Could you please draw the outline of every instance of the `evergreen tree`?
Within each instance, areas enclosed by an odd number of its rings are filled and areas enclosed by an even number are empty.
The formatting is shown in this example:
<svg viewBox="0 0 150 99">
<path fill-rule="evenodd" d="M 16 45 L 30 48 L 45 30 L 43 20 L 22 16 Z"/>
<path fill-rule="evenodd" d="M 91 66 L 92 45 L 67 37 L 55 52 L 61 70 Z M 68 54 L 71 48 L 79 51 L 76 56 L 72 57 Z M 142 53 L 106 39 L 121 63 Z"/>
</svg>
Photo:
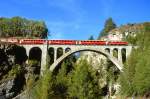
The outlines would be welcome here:
<svg viewBox="0 0 150 99">
<path fill-rule="evenodd" d="M 128 96 L 130 96 L 134 95 L 134 90 L 133 81 L 135 74 L 136 70 L 135 72 L 136 65 L 138 60 L 136 59 L 140 56 L 137 56 L 138 54 L 137 55 L 138 51 L 137 50 L 133 50 L 133 52 L 132 52 L 130 57 L 128 58 L 127 62 L 124 67 L 124 71 L 121 75 L 120 79 L 121 83 L 120 81 L 121 87 L 121 94 Z"/>
<path fill-rule="evenodd" d="M 150 54 L 150 41 L 150 25 L 149 23 L 145 23 L 144 26 L 144 31 L 143 33 L 139 33 L 137 36 L 138 39 L 137 40 L 138 48 L 132 51 L 132 53 L 127 62 L 125 67 L 124 72 L 121 76 L 121 85 L 122 93 L 125 95 L 130 96 L 134 95 L 141 96 L 146 95 L 144 96 L 149 96 L 150 92 L 150 72 L 149 74 L 150 68 L 150 60 L 149 62 Z"/>
<path fill-rule="evenodd" d="M 94 39 L 93 35 L 91 35 L 88 40 L 94 40 Z"/>
<path fill-rule="evenodd" d="M 43 75 L 38 82 L 38 84 L 33 88 L 33 92 L 31 94 L 32 98 L 35 99 L 50 99 L 52 97 L 53 93 L 52 87 L 54 82 L 53 79 L 52 74 L 49 70 L 45 70 Z"/>
<path fill-rule="evenodd" d="M 75 70 L 72 73 L 69 80 L 69 86 L 68 91 L 69 97 L 77 99 L 100 99 L 100 89 L 98 85 L 98 80 L 96 76 L 96 74 L 89 65 L 84 59 L 79 65 L 75 66 Z"/>
<path fill-rule="evenodd" d="M 147 50 L 143 52 L 142 55 L 140 55 L 140 56 L 144 55 L 142 58 L 139 57 L 140 61 L 139 59 L 136 67 L 136 69 L 135 76 L 133 80 L 134 85 L 136 94 L 139 95 L 143 95 L 141 96 L 148 94 L 149 96 L 150 92 L 150 71 L 149 73 L 150 69 L 150 65 L 149 58 L 150 54 L 148 54 L 146 53 L 150 53 L 150 50 Z"/>
<path fill-rule="evenodd" d="M 68 82 L 67 75 L 67 64 L 63 62 L 61 66 L 61 68 L 56 76 L 56 78 L 55 83 L 53 87 L 55 97 L 56 96 L 58 96 L 62 98 L 62 99 L 66 99 L 67 95 Z"/>
<path fill-rule="evenodd" d="M 99 35 L 98 39 L 100 39 L 100 37 L 108 35 L 108 32 L 117 27 L 116 26 L 116 25 L 111 17 L 109 18 L 105 21 L 105 23 L 104 28 L 102 30 Z"/>
</svg>

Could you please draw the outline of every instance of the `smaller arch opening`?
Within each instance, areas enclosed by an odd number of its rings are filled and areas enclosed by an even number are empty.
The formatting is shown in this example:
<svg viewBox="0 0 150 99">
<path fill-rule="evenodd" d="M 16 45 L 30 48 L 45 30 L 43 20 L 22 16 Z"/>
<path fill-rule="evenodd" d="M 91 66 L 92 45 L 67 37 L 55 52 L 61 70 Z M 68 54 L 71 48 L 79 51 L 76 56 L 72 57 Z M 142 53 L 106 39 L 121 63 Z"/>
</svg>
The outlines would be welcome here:
<svg viewBox="0 0 150 99">
<path fill-rule="evenodd" d="M 28 61 L 30 66 L 32 67 L 36 67 L 35 68 L 33 72 L 34 74 L 38 74 L 39 76 L 41 67 L 41 62 L 42 50 L 38 47 L 34 47 L 30 49 L 29 54 L 29 61 Z"/>
<path fill-rule="evenodd" d="M 29 60 L 36 61 L 39 63 L 37 64 L 35 64 L 39 66 L 41 62 L 41 60 L 42 50 L 38 47 L 34 47 L 30 49 L 29 54 Z"/>
<path fill-rule="evenodd" d="M 12 55 L 16 56 L 15 57 L 14 61 L 15 61 L 16 64 L 21 64 L 25 62 L 28 58 L 27 54 L 26 53 L 26 49 L 24 47 L 15 45 L 10 49 L 6 50 L 6 53 Z"/>
<path fill-rule="evenodd" d="M 63 55 L 63 48 L 59 47 L 58 49 L 57 47 L 57 59 Z"/>
<path fill-rule="evenodd" d="M 110 53 L 110 49 L 108 47 L 107 49 L 106 47 L 105 52 Z"/>
<path fill-rule="evenodd" d="M 38 56 L 42 56 L 41 55 L 42 52 L 40 48 L 36 47 L 33 48 L 32 47 L 29 53 L 29 59 L 37 60 L 40 61 L 41 59 L 42 58 Z"/>
<path fill-rule="evenodd" d="M 118 50 L 119 49 L 115 48 L 113 50 L 113 56 L 117 58 L 118 60 Z"/>
<path fill-rule="evenodd" d="M 69 52 L 69 51 L 72 49 L 68 47 L 65 49 L 65 53 Z"/>
<path fill-rule="evenodd" d="M 48 50 L 48 57 L 49 55 L 48 59 L 48 63 L 51 65 L 54 61 L 54 48 L 52 47 L 51 46 Z"/>
<path fill-rule="evenodd" d="M 124 47 L 123 49 L 121 49 L 122 58 L 123 64 L 126 60 L 126 49 Z"/>
</svg>

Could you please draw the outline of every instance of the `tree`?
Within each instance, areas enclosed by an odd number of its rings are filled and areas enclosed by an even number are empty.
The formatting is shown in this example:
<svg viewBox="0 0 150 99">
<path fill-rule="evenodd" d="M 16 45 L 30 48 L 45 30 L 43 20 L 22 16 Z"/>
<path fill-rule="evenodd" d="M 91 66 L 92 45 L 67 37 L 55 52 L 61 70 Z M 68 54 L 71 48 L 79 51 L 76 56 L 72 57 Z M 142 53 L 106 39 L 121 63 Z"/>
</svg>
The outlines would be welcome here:
<svg viewBox="0 0 150 99">
<path fill-rule="evenodd" d="M 147 49 L 146 52 L 145 50 L 142 54 L 145 56 L 141 58 L 139 57 L 140 59 L 137 64 L 136 67 L 135 77 L 134 77 L 133 81 L 135 89 L 135 91 L 137 94 L 138 95 L 143 95 L 141 96 L 148 94 L 149 96 L 150 92 L 150 74 L 149 70 L 150 72 L 150 68 L 149 55 L 146 53 L 150 53 L 149 49 L 148 51 Z"/>
<path fill-rule="evenodd" d="M 116 25 L 111 17 L 109 18 L 105 21 L 105 23 L 104 28 L 102 30 L 99 35 L 98 39 L 100 39 L 100 37 L 108 35 L 108 32 L 117 27 L 116 26 Z"/>
<path fill-rule="evenodd" d="M 38 82 L 36 86 L 32 89 L 31 88 L 32 92 L 31 90 L 32 93 L 28 93 L 32 95 L 30 96 L 34 99 L 50 99 L 52 97 L 53 93 L 52 87 L 54 82 L 53 79 L 52 74 L 48 69 L 46 70 L 45 70 L 43 75 Z"/>
<path fill-rule="evenodd" d="M 56 74 L 56 79 L 55 83 L 53 87 L 54 93 L 54 95 L 59 96 L 63 99 L 66 99 L 67 95 L 68 81 L 67 77 L 68 79 L 67 74 L 67 65 L 64 61 L 61 66 L 61 70 L 60 68 L 59 71 L 57 75 Z"/>
<path fill-rule="evenodd" d="M 136 93 L 139 95 L 147 95 L 145 94 L 149 95 L 150 93 L 150 71 L 149 73 L 150 67 L 150 60 L 149 62 L 150 54 L 149 56 L 150 50 L 149 51 L 150 47 L 150 41 L 149 43 L 150 39 L 150 25 L 149 23 L 145 23 L 144 26 L 145 28 L 144 33 L 140 34 L 143 36 L 141 37 L 140 35 L 140 40 L 139 45 L 140 43 L 140 48 L 138 50 L 139 52 L 143 52 L 138 54 L 139 56 L 137 60 L 138 60 L 136 66 L 135 70 L 136 70 L 134 79 L 133 81 Z"/>
<path fill-rule="evenodd" d="M 133 52 L 132 52 L 130 57 L 128 59 L 124 67 L 124 71 L 121 75 L 120 78 L 121 90 L 121 94 L 128 96 L 132 96 L 134 93 L 134 87 L 133 82 L 136 70 L 135 72 L 135 70 L 137 62 L 138 60 L 136 59 L 140 57 L 136 55 L 139 55 L 137 53 L 139 52 L 137 50 L 133 50 Z"/>
<path fill-rule="evenodd" d="M 75 65 L 75 69 L 72 73 L 69 80 L 69 86 L 68 91 L 69 97 L 77 99 L 100 99 L 100 92 L 101 92 L 99 87 L 98 84 L 98 80 L 96 76 L 96 72 L 94 72 L 92 68 L 91 69 L 89 64 L 87 64 L 87 63 L 84 59 L 81 63 L 76 66 Z"/>
<path fill-rule="evenodd" d="M 93 35 L 91 35 L 88 40 L 94 40 L 94 39 Z"/>
<path fill-rule="evenodd" d="M 0 18 L 0 35 L 1 37 L 5 37 L 9 35 L 12 35 L 11 28 L 10 23 L 11 25 L 11 21 L 9 19 L 5 18 Z"/>
<path fill-rule="evenodd" d="M 145 23 L 143 24 L 144 28 L 144 32 L 138 34 L 137 37 L 138 38 L 136 42 L 137 43 L 139 47 L 136 49 L 132 51 L 131 55 L 127 61 L 124 71 L 120 78 L 121 78 L 121 85 L 122 93 L 125 95 L 130 96 L 134 95 L 141 96 L 145 95 L 146 97 L 150 95 L 150 72 L 149 74 L 150 68 L 150 60 L 149 62 L 150 54 L 149 56 L 150 50 L 150 41 L 150 25 L 149 23 Z"/>
<path fill-rule="evenodd" d="M 18 17 L 6 18 L 1 17 L 0 20 L 0 36 L 3 37 L 20 37 L 25 38 L 23 37 L 32 38 L 47 38 L 48 34 L 48 30 L 44 22 L 42 21 L 27 20 L 27 19 L 19 17 L 20 16 L 16 16 Z"/>
</svg>

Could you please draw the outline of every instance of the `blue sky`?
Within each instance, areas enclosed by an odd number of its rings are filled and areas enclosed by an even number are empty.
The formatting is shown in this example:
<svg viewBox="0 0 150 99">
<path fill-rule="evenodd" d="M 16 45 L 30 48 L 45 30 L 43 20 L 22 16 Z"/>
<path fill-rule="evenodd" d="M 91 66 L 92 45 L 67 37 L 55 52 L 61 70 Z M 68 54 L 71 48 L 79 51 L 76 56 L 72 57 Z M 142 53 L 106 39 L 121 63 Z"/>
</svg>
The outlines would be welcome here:
<svg viewBox="0 0 150 99">
<path fill-rule="evenodd" d="M 103 27 L 105 21 L 108 17 L 112 17 L 118 26 L 122 24 L 133 23 L 138 23 L 148 21 L 150 21 L 150 0 L 1 0 L 0 5 L 0 16 L 3 17 L 7 17 L 20 16 L 25 18 L 37 20 L 41 20 L 45 21 L 48 28 L 51 32 L 51 37 L 48 38 L 51 39 L 72 39 L 83 40 L 87 39 L 92 35 L 96 38 L 98 37 L 99 33 Z"/>
</svg>

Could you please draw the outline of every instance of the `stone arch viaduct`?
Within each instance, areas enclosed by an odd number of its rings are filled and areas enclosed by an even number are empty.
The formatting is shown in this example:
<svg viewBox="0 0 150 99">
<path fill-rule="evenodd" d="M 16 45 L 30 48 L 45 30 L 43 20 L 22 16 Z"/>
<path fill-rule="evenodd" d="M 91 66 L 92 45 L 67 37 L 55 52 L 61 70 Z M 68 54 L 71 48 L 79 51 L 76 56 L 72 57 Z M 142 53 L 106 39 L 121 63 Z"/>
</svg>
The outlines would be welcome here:
<svg viewBox="0 0 150 99">
<path fill-rule="evenodd" d="M 27 45 L 20 45 L 22 46 L 26 49 L 26 53 L 29 58 L 29 54 L 32 48 L 36 48 L 35 47 L 40 49 L 41 51 L 41 73 L 46 69 L 47 59 L 48 50 L 49 48 L 53 48 L 54 53 L 54 57 L 53 62 L 49 69 L 49 70 L 53 71 L 60 62 L 62 61 L 68 56 L 74 53 L 82 51 L 90 51 L 99 53 L 105 56 L 114 63 L 117 68 L 118 68 L 121 72 L 123 68 L 122 55 L 122 50 L 125 50 L 126 58 L 129 56 L 132 50 L 132 46 L 128 45 L 129 46 L 117 45 L 49 45 L 45 44 L 37 45 L 29 45 L 25 44 Z M 57 57 L 57 49 L 60 48 L 63 50 L 63 54 L 58 58 Z M 113 56 L 113 50 L 116 49 L 117 51 L 117 58 Z M 66 49 L 69 49 L 67 52 Z"/>
</svg>

